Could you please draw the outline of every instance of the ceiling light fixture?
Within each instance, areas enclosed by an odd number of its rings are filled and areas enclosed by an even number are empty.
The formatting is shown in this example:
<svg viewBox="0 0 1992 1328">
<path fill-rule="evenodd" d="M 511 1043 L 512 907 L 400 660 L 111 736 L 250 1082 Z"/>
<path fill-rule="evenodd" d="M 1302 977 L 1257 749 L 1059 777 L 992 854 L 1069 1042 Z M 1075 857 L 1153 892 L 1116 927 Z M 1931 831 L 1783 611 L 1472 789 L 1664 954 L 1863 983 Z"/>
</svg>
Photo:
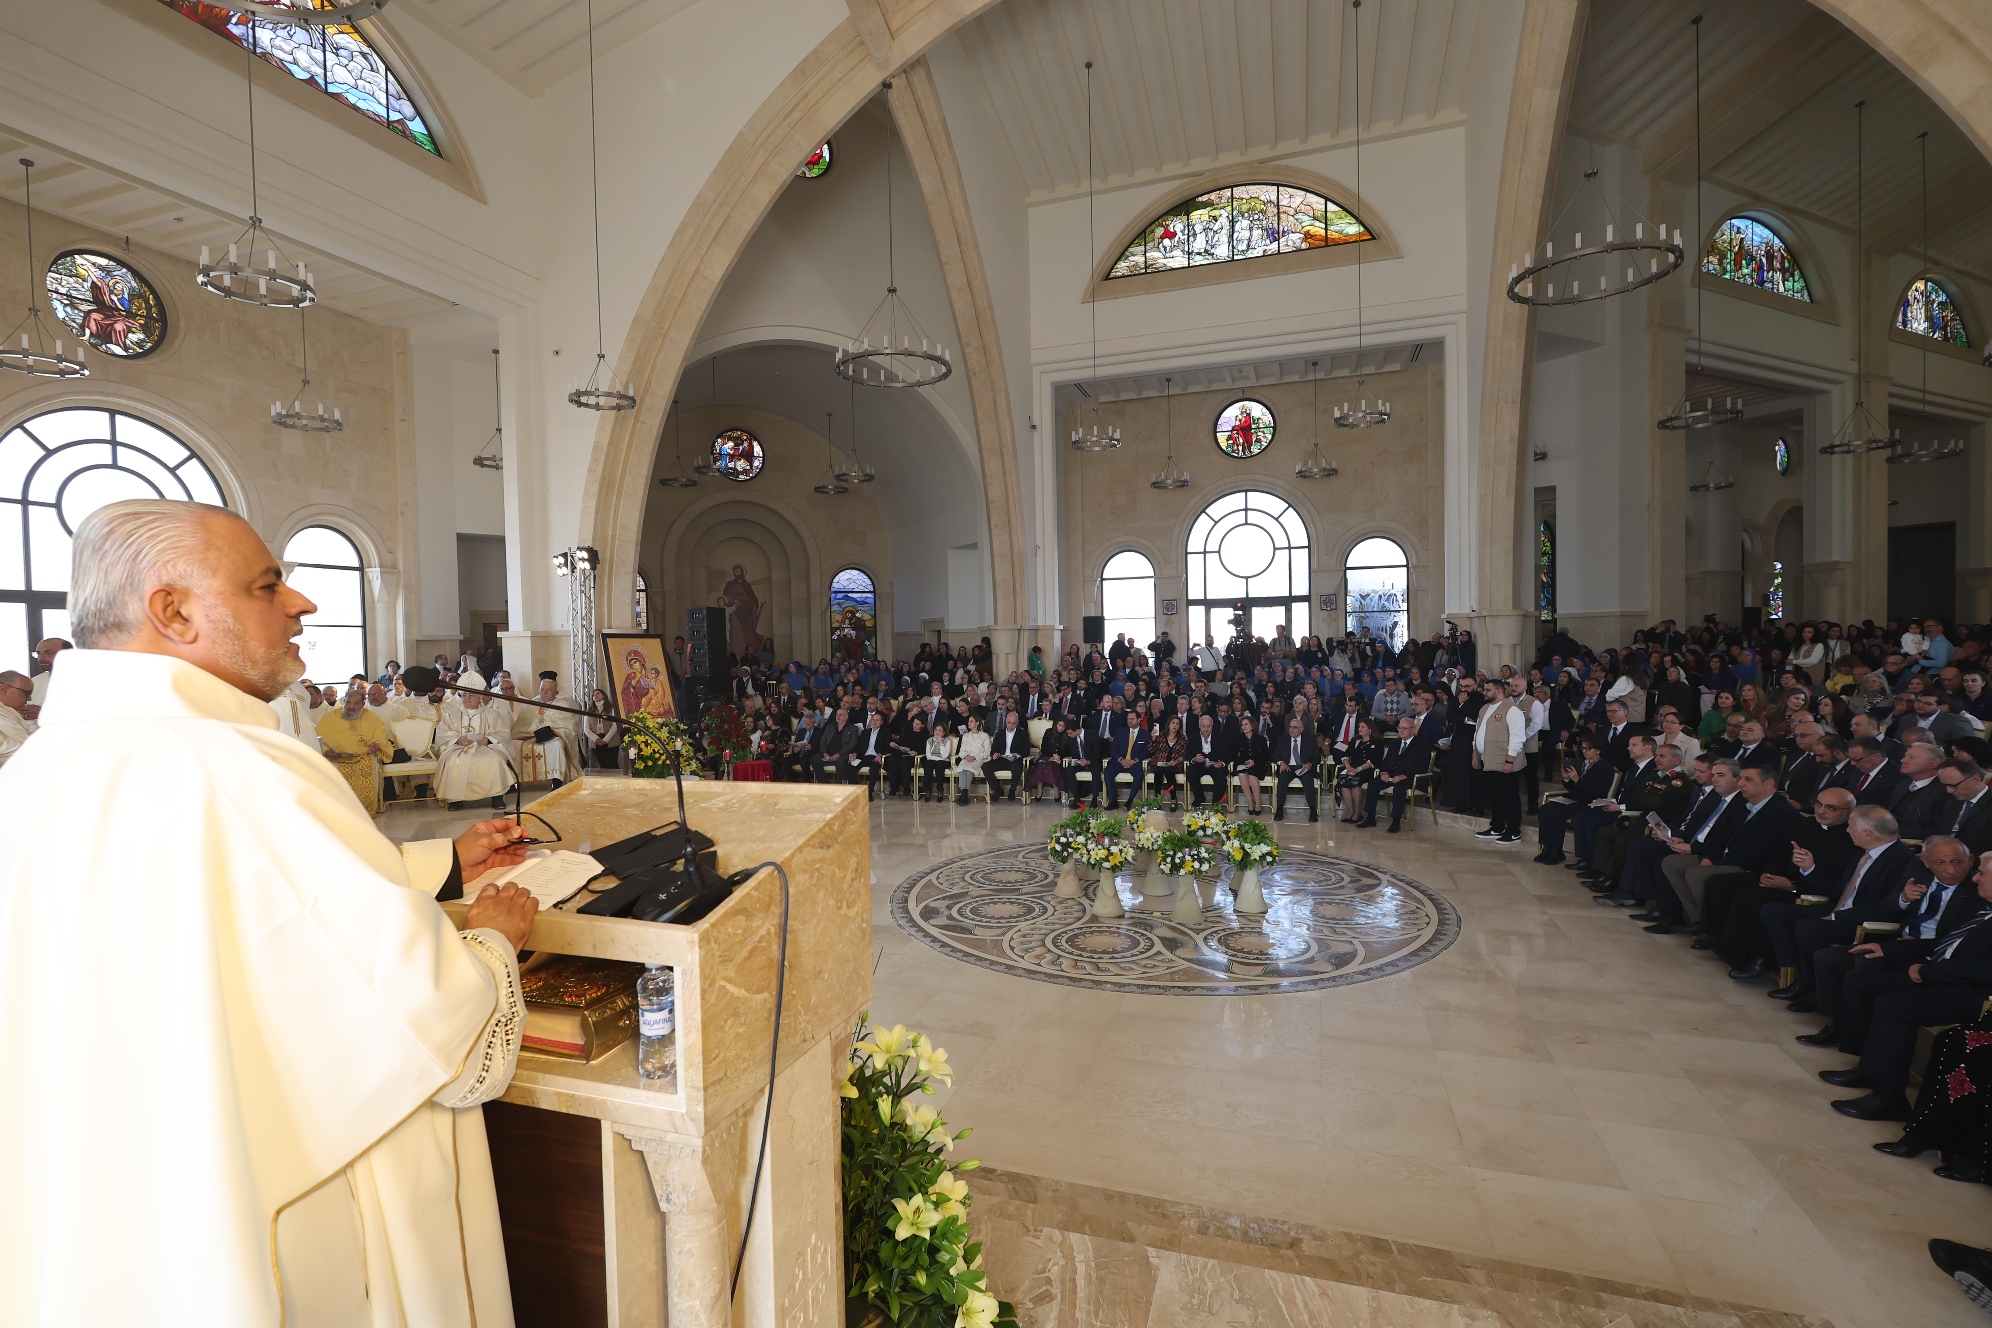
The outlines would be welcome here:
<svg viewBox="0 0 1992 1328">
<path fill-rule="evenodd" d="M 294 9 L 277 5 L 254 3 L 250 0 L 206 0 L 215 7 L 260 21 L 276 24 L 319 28 L 351 24 L 375 16 L 387 7 L 389 0 L 357 0 L 353 3 L 319 8 Z"/>
<path fill-rule="evenodd" d="M 1962 439 L 1955 438 L 1939 441 L 1934 440 L 1926 446 L 1922 444 L 1896 442 L 1893 453 L 1886 458 L 1886 464 L 1895 465 L 1945 461 L 1962 458 L 1967 453 Z"/>
<path fill-rule="evenodd" d="M 226 262 L 214 263 L 210 246 L 202 246 L 196 280 L 200 287 L 226 299 L 277 309 L 304 308 L 316 302 L 317 295 L 307 267 L 301 259 L 293 265 L 264 227 L 260 212 L 254 122 L 253 76 L 257 27 L 249 24 L 249 45 L 245 50 L 245 74 L 251 195 L 251 206 L 247 228 L 228 246 Z M 267 256 L 263 269 L 253 266 L 258 249 Z"/>
<path fill-rule="evenodd" d="M 501 380 L 499 369 L 499 347 L 492 349 L 494 375 L 494 429 L 491 436 L 477 454 L 473 456 L 471 463 L 474 467 L 496 471 L 503 471 L 502 399 Z"/>
<path fill-rule="evenodd" d="M 26 255 L 29 301 L 27 313 L 0 346 L 0 366 L 39 377 L 70 379 L 87 377 L 89 372 L 83 361 L 83 345 L 79 340 L 74 358 L 65 355 L 61 339 L 51 333 L 42 320 L 36 293 L 41 284 L 35 267 L 32 233 L 31 159 L 22 158 L 18 163 L 23 167 L 27 249 Z M 12 344 L 18 336 L 18 347 Z"/>
<path fill-rule="evenodd" d="M 1701 408 L 1693 407 L 1685 386 L 1673 412 L 1656 422 L 1662 430 L 1679 431 L 1714 427 L 1741 419 L 1744 414 L 1740 397 L 1725 397 L 1722 407 L 1715 406 L 1712 397 L 1706 397 Z M 1699 245 L 1703 235 L 1702 93 L 1701 32 L 1702 15 L 1696 15 L 1691 21 L 1694 45 L 1696 178 L 1694 222 Z M 1696 309 L 1696 340 L 1695 367 L 1700 371 L 1705 361 L 1704 293 L 1702 280 L 1696 279 L 1694 286 Z"/>
<path fill-rule="evenodd" d="M 1736 487 L 1736 480 L 1720 470 L 1712 460 L 1703 479 L 1689 486 L 1689 491 L 1694 493 L 1717 492 Z"/>
<path fill-rule="evenodd" d="M 1312 361 L 1309 365 L 1312 400 L 1310 423 L 1312 446 L 1297 465 L 1295 471 L 1296 477 L 1303 479 L 1317 479 L 1333 477 L 1340 473 L 1334 461 L 1325 457 L 1319 445 L 1318 409 L 1319 361 Z"/>
<path fill-rule="evenodd" d="M 1866 407 L 1864 398 L 1858 398 L 1832 440 L 1820 447 L 1821 455 L 1854 455 L 1893 449 L 1899 445 L 1899 429 L 1892 437 L 1885 421 L 1879 419 Z M 1856 101 L 1857 223 L 1856 255 L 1865 255 L 1864 206 L 1864 100 Z M 1860 391 L 1866 364 L 1865 349 L 1866 336 L 1865 295 L 1866 263 L 1857 263 L 1855 304 L 1857 339 L 1856 390 Z"/>
<path fill-rule="evenodd" d="M 1966 453 L 1963 439 L 1955 436 L 1947 440 L 1933 442 L 1927 447 L 1917 444 L 1902 445 L 1898 431 L 1896 435 L 1896 446 L 1886 461 L 1889 465 L 1916 464 L 1957 459 Z M 1929 236 L 1927 153 L 1927 130 L 1918 134 L 1920 161 L 1921 185 L 1923 281 L 1927 290 L 1934 282 Z M 1922 366 L 1921 396 L 1924 415 L 1928 416 L 1928 384 L 1929 346 L 1927 341 L 1921 350 Z"/>
<path fill-rule="evenodd" d="M 593 41 L 592 0 L 588 0 L 586 14 L 589 84 L 591 167 L 591 197 L 594 221 L 593 229 L 598 351 L 594 367 L 586 383 L 567 394 L 569 402 L 580 408 L 598 411 L 620 411 L 634 409 L 638 400 L 606 362 L 602 304 L 597 108 L 595 59 Z"/>
<path fill-rule="evenodd" d="M 1390 403 L 1379 399 L 1372 410 L 1369 400 L 1360 396 L 1365 379 L 1361 376 L 1364 334 L 1363 252 L 1357 244 L 1354 254 L 1357 295 L 1357 343 L 1355 361 L 1359 405 L 1352 408 L 1346 400 L 1334 411 L 1333 422 L 1336 427 L 1351 429 L 1377 427 L 1390 421 Z M 1355 178 L 1357 206 L 1366 209 L 1362 194 L 1362 130 L 1363 108 L 1361 89 L 1360 0 L 1351 0 L 1354 21 L 1353 48 L 1358 54 L 1354 64 Z"/>
<path fill-rule="evenodd" d="M 699 480 L 695 475 L 686 469 L 682 460 L 679 402 L 675 397 L 671 404 L 671 420 L 673 444 L 673 469 L 667 471 L 657 479 L 660 486 L 676 489 L 687 489 L 698 486 Z"/>
<path fill-rule="evenodd" d="M 1176 468 L 1173 463 L 1172 401 L 1172 378 L 1165 376 L 1165 443 L 1168 449 L 1164 469 L 1150 478 L 1150 487 L 1159 490 L 1178 490 L 1188 487 L 1192 480 L 1186 471 Z"/>
<path fill-rule="evenodd" d="M 896 281 L 896 258 L 892 161 L 893 119 L 888 99 L 886 148 L 885 152 L 888 256 L 888 283 L 885 294 L 855 338 L 836 351 L 834 361 L 835 372 L 852 382 L 881 388 L 922 388 L 934 386 L 952 376 L 951 352 L 937 339 L 930 338 L 900 296 Z M 893 85 L 888 79 L 882 86 L 889 92 Z"/>
<path fill-rule="evenodd" d="M 1093 404 L 1091 425 L 1073 428 L 1070 438 L 1071 447 L 1079 453 L 1098 453 L 1120 448 L 1122 441 L 1121 432 L 1118 426 L 1100 424 L 1098 398 L 1083 384 L 1077 384 L 1078 390 Z M 1087 113 L 1087 175 L 1089 230 L 1089 261 L 1096 251 L 1093 106 L 1092 89 L 1093 62 L 1085 61 L 1085 94 Z M 1091 318 L 1091 377 L 1095 382 L 1098 377 L 1098 342 L 1097 325 L 1098 303 L 1097 299 L 1089 301 Z"/>
<path fill-rule="evenodd" d="M 826 445 L 826 471 L 829 479 L 812 487 L 818 495 L 833 496 L 849 493 L 849 487 L 836 474 L 834 445 L 830 442 L 833 417 L 832 412 L 826 412 L 826 425 L 824 434 Z"/>
<path fill-rule="evenodd" d="M 851 445 L 849 451 L 849 466 L 833 471 L 834 479 L 843 484 L 870 484 L 876 479 L 874 468 L 862 462 L 858 452 L 856 417 L 856 385 L 854 381 L 851 385 Z"/>
<path fill-rule="evenodd" d="M 720 474 L 718 467 L 713 463 L 711 450 L 709 446 L 705 453 L 692 465 L 690 473 L 695 476 L 711 477 Z M 709 408 L 716 408 L 719 403 L 717 384 L 717 351 L 709 360 L 711 389 L 708 404 Z"/>
<path fill-rule="evenodd" d="M 287 410 L 280 400 L 271 404 L 270 422 L 277 427 L 298 432 L 326 434 L 343 431 L 344 425 L 340 409 L 335 406 L 329 416 L 322 401 L 316 402 L 313 411 L 305 411 L 303 402 L 311 383 L 309 377 L 307 328 L 304 311 L 300 310 L 301 382 Z"/>
</svg>

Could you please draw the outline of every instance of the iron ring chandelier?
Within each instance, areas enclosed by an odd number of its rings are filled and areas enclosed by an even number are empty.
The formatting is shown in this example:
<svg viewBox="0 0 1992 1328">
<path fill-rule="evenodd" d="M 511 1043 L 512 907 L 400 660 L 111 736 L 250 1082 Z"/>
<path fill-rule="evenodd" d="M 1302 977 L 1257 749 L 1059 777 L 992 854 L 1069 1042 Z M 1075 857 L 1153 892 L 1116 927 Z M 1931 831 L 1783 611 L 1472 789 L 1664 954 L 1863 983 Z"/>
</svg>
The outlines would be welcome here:
<svg viewBox="0 0 1992 1328">
<path fill-rule="evenodd" d="M 1744 413 L 1738 398 L 1725 398 L 1722 407 L 1715 406 L 1712 398 L 1706 398 L 1701 409 L 1692 408 L 1691 402 L 1684 401 L 1682 410 L 1656 421 L 1658 427 L 1664 430 L 1676 431 L 1712 427 L 1741 419 Z"/>
<path fill-rule="evenodd" d="M 1664 234 L 1650 241 L 1644 237 L 1644 223 L 1640 223 L 1632 240 L 1614 239 L 1614 226 L 1607 225 L 1605 243 L 1585 247 L 1579 231 L 1573 249 L 1558 257 L 1553 242 L 1545 244 L 1545 256 L 1540 262 L 1534 261 L 1532 252 L 1524 256 L 1523 263 L 1512 267 L 1507 289 L 1508 298 L 1517 303 L 1539 307 L 1572 305 L 1607 298 L 1656 283 L 1678 270 L 1686 260 L 1678 229 L 1669 243 Z M 1636 264 L 1626 267 L 1626 281 L 1613 286 L 1609 271 L 1618 264 L 1615 259 L 1606 261 L 1595 290 L 1584 288 L 1584 280 L 1573 271 L 1565 293 L 1558 293 L 1558 281 L 1544 281 L 1542 291 L 1535 290 L 1537 279 L 1594 256 L 1647 254 L 1648 273 L 1638 274 Z"/>
</svg>

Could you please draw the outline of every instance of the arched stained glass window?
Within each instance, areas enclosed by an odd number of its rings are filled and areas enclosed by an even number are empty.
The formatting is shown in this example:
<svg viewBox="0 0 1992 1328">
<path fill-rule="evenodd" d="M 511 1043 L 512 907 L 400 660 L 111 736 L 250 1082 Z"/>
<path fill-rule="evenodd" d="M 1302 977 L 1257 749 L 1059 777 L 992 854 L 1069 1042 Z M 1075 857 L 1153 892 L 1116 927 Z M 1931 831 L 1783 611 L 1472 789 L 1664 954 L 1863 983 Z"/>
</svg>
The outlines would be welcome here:
<svg viewBox="0 0 1992 1328">
<path fill-rule="evenodd" d="M 826 141 L 818 147 L 796 172 L 797 176 L 807 179 L 818 179 L 827 173 L 832 164 L 832 145 Z"/>
<path fill-rule="evenodd" d="M 1539 523 L 1537 583 L 1539 618 L 1544 622 L 1554 622 L 1557 616 L 1556 553 L 1556 539 L 1554 521 L 1545 519 Z"/>
<path fill-rule="evenodd" d="M 70 636 L 67 596 L 70 585 L 73 531 L 86 516 L 108 503 L 130 499 L 169 498 L 227 506 L 208 465 L 174 436 L 135 415 L 103 409 L 58 409 L 30 418 L 0 436 L 0 650 L 24 660 L 39 639 Z"/>
<path fill-rule="evenodd" d="M 1110 644 L 1117 635 L 1125 634 L 1133 645 L 1144 650 L 1156 638 L 1154 622 L 1154 598 L 1155 576 L 1152 562 L 1139 552 L 1128 550 L 1115 554 L 1104 566 L 1100 581 L 1100 601 L 1107 641 L 1098 644 Z"/>
<path fill-rule="evenodd" d="M 330 24 L 320 27 L 267 22 L 196 0 L 159 0 L 185 16 L 348 105 L 360 113 L 440 157 L 435 138 L 394 73 L 361 32 L 350 24 Z M 336 9 L 337 0 L 264 0 L 292 9 Z"/>
<path fill-rule="evenodd" d="M 1106 276 L 1110 279 L 1296 252 L 1373 239 L 1371 231 L 1343 205 L 1304 188 L 1270 183 L 1228 185 L 1180 202 L 1151 222 L 1118 258 Z"/>
<path fill-rule="evenodd" d="M 1781 620 L 1784 616 L 1785 579 L 1783 562 L 1774 560 L 1772 564 L 1772 575 L 1770 583 L 1764 594 L 1764 606 L 1768 619 Z"/>
<path fill-rule="evenodd" d="M 95 348 L 114 356 L 132 360 L 156 350 L 166 334 L 166 317 L 157 292 L 145 278 L 116 257 L 92 251 L 74 250 L 57 255 L 44 277 L 52 311 L 72 332 Z"/>
<path fill-rule="evenodd" d="M 647 631 L 649 627 L 649 592 L 646 578 L 640 569 L 636 573 L 634 612 L 635 627 L 639 631 Z"/>
<path fill-rule="evenodd" d="M 1895 326 L 1903 330 L 1967 348 L 1972 344 L 1965 323 L 1950 294 L 1934 280 L 1920 277 L 1907 288 L 1901 301 Z"/>
<path fill-rule="evenodd" d="M 1711 239 L 1702 262 L 1702 272 L 1805 302 L 1812 300 L 1804 275 L 1786 242 L 1762 222 L 1747 216 L 1736 216 L 1724 222 Z"/>
<path fill-rule="evenodd" d="M 829 605 L 832 655 L 835 659 L 856 661 L 877 658 L 877 602 L 875 582 L 871 576 L 855 567 L 842 569 L 831 579 Z"/>
<path fill-rule="evenodd" d="M 1204 509 L 1193 523 L 1187 543 L 1187 645 L 1201 642 L 1209 634 L 1220 648 L 1234 636 L 1233 616 L 1243 612 L 1250 633 L 1271 640 L 1276 626 L 1284 624 L 1295 639 L 1310 634 L 1309 536 L 1302 518 L 1286 501 L 1269 492 L 1245 491 L 1221 496 Z"/>
<path fill-rule="evenodd" d="M 364 573 L 360 553 L 351 539 L 331 527 L 309 526 L 295 533 L 284 547 L 283 561 L 296 566 L 286 576 L 287 583 L 314 602 L 317 610 L 305 618 L 299 644 L 306 668 L 305 676 L 319 686 L 332 685 L 342 687 L 353 674 L 368 675 Z"/>
<path fill-rule="evenodd" d="M 1386 641 L 1394 649 L 1402 645 L 1408 631 L 1408 560 L 1398 543 L 1383 537 L 1370 537 L 1359 542 L 1351 551 L 1345 565 L 1347 629 L 1352 634 L 1367 629 L 1372 636 Z"/>
</svg>

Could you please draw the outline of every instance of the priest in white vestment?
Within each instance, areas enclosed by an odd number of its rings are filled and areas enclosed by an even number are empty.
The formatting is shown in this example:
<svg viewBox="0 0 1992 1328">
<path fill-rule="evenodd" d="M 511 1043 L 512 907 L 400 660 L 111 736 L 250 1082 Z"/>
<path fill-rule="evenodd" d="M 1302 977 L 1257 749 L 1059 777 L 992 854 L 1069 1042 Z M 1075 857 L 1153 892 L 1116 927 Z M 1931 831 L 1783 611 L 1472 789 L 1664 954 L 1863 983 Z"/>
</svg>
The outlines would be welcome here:
<svg viewBox="0 0 1992 1328">
<path fill-rule="evenodd" d="M 316 723 L 323 718 L 321 696 L 308 680 L 300 680 L 286 688 L 284 692 L 268 704 L 276 717 L 278 731 L 297 740 L 313 751 L 320 751 L 316 734 Z"/>
<path fill-rule="evenodd" d="M 540 675 L 538 694 L 534 701 L 517 703 L 515 708 L 528 718 L 527 736 L 522 741 L 536 744 L 542 757 L 546 776 L 555 788 L 576 777 L 584 763 L 576 730 L 578 718 L 562 711 L 546 709 L 547 704 L 575 708 L 573 699 L 559 692 L 556 674 L 549 671 Z M 548 730 L 553 731 L 551 740 L 537 736 Z"/>
<path fill-rule="evenodd" d="M 11 671 L 0 671 L 0 764 L 4 764 L 21 748 L 31 734 L 33 726 L 21 715 L 21 708 L 27 705 L 32 692 L 32 682 L 24 675 Z"/>
<path fill-rule="evenodd" d="M 49 691 L 41 729 L 0 772 L 11 850 L 0 858 L 0 1063 L 10 1067 L 0 1099 L 0 1323 L 12 1328 L 508 1328 L 513 1319 L 480 1103 L 501 1093 L 515 1066 L 523 1018 L 515 962 L 535 909 L 530 895 L 511 887 L 480 892 L 460 933 L 434 901 L 438 888 L 523 857 L 510 822 L 486 821 L 458 839 L 394 846 L 376 831 L 337 772 L 320 756 L 279 733 L 268 704 L 304 671 L 294 642 L 312 603 L 283 583 L 280 565 L 245 521 L 219 507 L 147 499 L 99 508 L 76 531 L 69 609 L 82 648 L 66 653 Z"/>
<path fill-rule="evenodd" d="M 510 741 L 512 722 L 509 703 L 487 701 L 482 695 L 463 694 L 460 706 L 446 709 L 435 736 L 438 758 L 437 797 L 449 805 L 489 798 L 497 808 L 514 781 L 507 745 Z"/>
</svg>

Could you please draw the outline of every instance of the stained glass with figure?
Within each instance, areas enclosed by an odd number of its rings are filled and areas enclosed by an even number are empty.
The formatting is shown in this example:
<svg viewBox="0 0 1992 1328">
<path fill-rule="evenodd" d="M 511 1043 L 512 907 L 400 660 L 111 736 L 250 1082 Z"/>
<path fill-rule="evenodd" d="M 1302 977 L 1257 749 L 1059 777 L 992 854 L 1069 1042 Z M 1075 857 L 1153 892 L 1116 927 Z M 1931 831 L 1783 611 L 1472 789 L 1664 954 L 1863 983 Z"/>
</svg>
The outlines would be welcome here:
<svg viewBox="0 0 1992 1328">
<path fill-rule="evenodd" d="M 1774 445 L 1774 463 L 1778 474 L 1783 475 L 1787 474 L 1789 470 L 1791 455 L 1789 444 L 1785 438 L 1779 436 Z"/>
<path fill-rule="evenodd" d="M 1259 183 L 1234 185 L 1204 193 L 1173 206 L 1154 221 L 1123 252 L 1108 272 L 1109 279 L 1316 249 L 1375 238 L 1366 226 L 1343 206 L 1317 193 L 1286 185 Z"/>
<path fill-rule="evenodd" d="M 1771 229 L 1753 218 L 1738 216 L 1725 221 L 1712 238 L 1702 261 L 1702 272 L 1808 303 L 1812 298 L 1804 276 L 1787 244 Z"/>
<path fill-rule="evenodd" d="M 829 602 L 832 658 L 854 661 L 877 658 L 877 600 L 875 583 L 870 575 L 857 568 L 847 568 L 838 572 L 831 580 Z"/>
<path fill-rule="evenodd" d="M 158 294 L 148 281 L 121 260 L 99 252 L 76 250 L 59 254 L 46 273 L 45 282 L 52 310 L 70 330 L 93 347 L 114 356 L 135 360 L 157 349 L 166 332 L 166 318 Z"/>
<path fill-rule="evenodd" d="M 1784 596 L 1785 592 L 1784 565 L 1781 561 L 1772 561 L 1773 573 L 1770 583 L 1764 594 L 1764 607 L 1768 618 L 1778 620 L 1784 618 Z"/>
<path fill-rule="evenodd" d="M 1245 399 L 1233 403 L 1220 412 L 1214 426 L 1214 440 L 1221 450 L 1231 457 L 1243 459 L 1257 456 L 1269 446 L 1275 434 L 1276 422 L 1270 408 L 1258 400 Z"/>
<path fill-rule="evenodd" d="M 718 435 L 714 440 L 711 451 L 711 463 L 716 473 L 726 478 L 742 482 L 755 478 L 763 469 L 764 457 L 762 446 L 754 435 L 744 430 L 728 430 Z"/>
<path fill-rule="evenodd" d="M 796 172 L 799 177 L 811 180 L 821 178 L 830 169 L 832 162 L 832 147 L 828 141 L 818 147 Z"/>
<path fill-rule="evenodd" d="M 1971 343 L 1964 321 L 1951 296 L 1936 282 L 1926 278 L 1919 278 L 1905 291 L 1895 325 L 1905 331 L 1929 337 L 1962 347 L 1969 347 Z"/>
<path fill-rule="evenodd" d="M 371 119 L 434 154 L 441 155 L 433 134 L 396 76 L 367 38 L 352 24 L 329 24 L 322 27 L 271 23 L 196 0 L 158 0 L 304 82 L 310 83 Z M 336 0 L 263 0 L 268 3 L 294 9 L 336 9 Z"/>
<path fill-rule="evenodd" d="M 1542 622 L 1554 622 L 1556 618 L 1556 603 L 1555 530 L 1553 522 L 1544 519 L 1539 525 L 1537 582 L 1539 617 Z"/>
</svg>

